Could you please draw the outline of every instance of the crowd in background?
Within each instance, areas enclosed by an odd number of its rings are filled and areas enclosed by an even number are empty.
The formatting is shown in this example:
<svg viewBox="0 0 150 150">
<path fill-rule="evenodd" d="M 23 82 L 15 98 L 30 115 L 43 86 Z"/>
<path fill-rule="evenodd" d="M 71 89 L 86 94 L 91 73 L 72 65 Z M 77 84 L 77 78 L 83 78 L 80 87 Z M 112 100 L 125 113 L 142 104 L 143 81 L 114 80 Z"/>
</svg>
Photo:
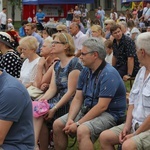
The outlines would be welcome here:
<svg viewBox="0 0 150 150">
<path fill-rule="evenodd" d="M 54 20 L 50 20 L 45 24 L 45 15 L 39 7 L 35 17 L 35 23 L 27 22 L 29 21 L 23 20 L 21 26 L 17 32 L 12 23 L 12 19 L 10 18 L 6 19 L 6 7 L 0 14 L 0 23 L 1 27 L 0 38 L 0 48 L 1 52 L 0 61 L 0 68 L 5 70 L 9 74 L 17 79 L 28 91 L 33 102 L 34 101 L 47 101 L 49 104 L 49 111 L 45 114 L 41 116 L 33 116 L 34 133 L 35 139 L 32 145 L 34 146 L 34 150 L 47 150 L 49 143 L 49 133 L 52 128 L 54 122 L 54 141 L 56 149 L 65 148 L 67 137 L 60 133 L 60 140 L 64 136 L 64 146 L 61 145 L 57 136 L 59 136 L 58 131 L 61 133 L 60 128 L 69 136 L 74 137 L 74 134 L 69 134 L 74 132 L 75 128 L 73 124 L 72 118 L 79 117 L 76 123 L 77 128 L 83 121 L 82 133 L 79 129 L 77 136 L 80 149 L 85 148 L 82 140 L 84 133 L 87 137 L 86 140 L 93 142 L 99 137 L 99 139 L 103 138 L 98 136 L 102 131 L 114 126 L 118 125 L 119 117 L 124 117 L 126 109 L 126 94 L 123 82 L 131 78 L 135 78 L 142 65 L 146 67 L 147 63 L 141 63 L 141 58 L 137 52 L 136 43 L 139 36 L 144 32 L 148 35 L 150 31 L 150 3 L 147 3 L 146 7 L 139 6 L 131 10 L 126 10 L 126 12 L 118 12 L 114 9 L 111 10 L 110 14 L 106 14 L 105 10 L 101 6 L 95 9 L 95 19 L 89 18 L 89 12 L 84 6 L 80 7 L 76 6 L 68 11 L 65 23 L 60 21 L 56 23 Z M 87 103 L 91 103 L 90 98 L 96 99 L 91 105 L 90 109 L 85 111 L 82 115 L 77 116 L 77 112 L 73 114 L 69 107 L 73 108 L 78 101 L 77 98 L 83 100 L 84 97 Z M 94 135 L 93 130 L 92 126 L 96 123 L 103 125 L 95 120 L 92 121 L 95 123 L 89 123 L 90 120 L 99 116 L 101 121 L 106 117 L 109 125 L 105 128 L 101 129 L 97 129 L 98 135 Z M 89 115 L 89 120 L 86 114 L 95 109 L 94 116 Z M 70 119 L 68 122 L 64 116 L 62 116 L 69 112 Z M 101 115 L 96 110 L 97 104 L 102 110 Z M 99 86 L 105 86 L 103 90 L 100 90 L 98 86 L 93 84 L 99 84 Z M 97 98 L 102 97 L 102 103 L 99 104 Z M 30 93 L 31 91 L 36 89 L 38 91 L 36 94 Z M 109 138 L 100 140 L 106 143 L 108 142 Z M 79 110 L 81 106 L 79 104 L 76 110 Z M 90 86 L 95 87 L 90 90 Z M 91 141 L 89 137 L 88 137 L 91 133 Z M 9 142 L 9 137 L 5 139 Z M 91 58 L 86 55 L 90 54 Z M 104 72 L 100 73 L 104 68 Z M 118 106 L 114 105 L 118 102 Z M 119 102 L 119 97 L 122 100 Z M 119 110 L 117 113 L 115 109 Z M 95 83 L 100 80 L 101 82 Z M 143 122 L 143 118 L 140 126 Z M 86 69 L 86 67 L 91 69 Z M 72 99 L 74 103 L 72 104 Z"/>
</svg>

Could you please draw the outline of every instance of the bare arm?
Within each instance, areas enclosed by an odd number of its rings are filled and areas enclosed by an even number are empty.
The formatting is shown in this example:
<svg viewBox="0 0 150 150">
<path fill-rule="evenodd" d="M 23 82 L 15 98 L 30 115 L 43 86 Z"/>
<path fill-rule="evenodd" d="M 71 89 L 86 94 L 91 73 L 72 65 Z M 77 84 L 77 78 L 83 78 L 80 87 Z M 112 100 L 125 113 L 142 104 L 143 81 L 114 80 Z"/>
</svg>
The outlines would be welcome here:
<svg viewBox="0 0 150 150">
<path fill-rule="evenodd" d="M 40 100 L 44 99 L 48 100 L 55 96 L 55 95 L 57 91 L 57 87 L 55 81 L 55 71 L 53 70 L 51 82 L 49 88 L 46 92 L 42 97 L 41 99 L 40 97 Z"/>
<path fill-rule="evenodd" d="M 54 70 L 54 66 L 55 62 L 52 66 L 51 65 L 45 74 L 44 73 L 41 83 L 41 85 L 45 83 L 50 84 L 52 76 L 53 68 Z"/>
<path fill-rule="evenodd" d="M 132 75 L 134 66 L 134 57 L 128 57 L 127 64 L 128 68 L 127 73 L 131 75 Z"/>
<path fill-rule="evenodd" d="M 40 88 L 42 79 L 43 77 L 43 72 L 45 68 L 44 69 L 45 59 L 44 57 L 41 57 L 38 64 L 37 69 L 35 80 L 33 84 L 35 87 Z"/>
<path fill-rule="evenodd" d="M 126 120 L 125 125 L 128 130 L 130 130 L 132 125 L 132 112 L 134 108 L 134 105 L 132 104 L 133 105 L 129 105 L 127 113 L 127 117 Z"/>
<path fill-rule="evenodd" d="M 116 64 L 117 59 L 116 58 L 114 55 L 112 58 L 112 66 L 115 66 Z"/>
<path fill-rule="evenodd" d="M 0 145 L 2 145 L 6 137 L 6 136 L 10 129 L 13 123 L 14 122 L 8 121 L 0 120 Z"/>
<path fill-rule="evenodd" d="M 81 90 L 77 90 L 75 95 L 72 101 L 69 111 L 68 116 L 68 121 L 69 119 L 74 120 L 74 119 L 79 112 L 81 108 L 83 101 L 83 94 Z"/>
<path fill-rule="evenodd" d="M 66 93 L 65 94 L 57 104 L 57 108 L 59 108 L 65 105 L 75 93 L 78 80 L 78 79 L 80 72 L 79 70 L 74 70 L 70 72 L 68 79 L 68 89 Z"/>
<path fill-rule="evenodd" d="M 136 130 L 136 134 L 140 134 L 140 133 L 145 131 L 150 130 L 150 114 L 144 121 L 142 125 Z"/>
</svg>

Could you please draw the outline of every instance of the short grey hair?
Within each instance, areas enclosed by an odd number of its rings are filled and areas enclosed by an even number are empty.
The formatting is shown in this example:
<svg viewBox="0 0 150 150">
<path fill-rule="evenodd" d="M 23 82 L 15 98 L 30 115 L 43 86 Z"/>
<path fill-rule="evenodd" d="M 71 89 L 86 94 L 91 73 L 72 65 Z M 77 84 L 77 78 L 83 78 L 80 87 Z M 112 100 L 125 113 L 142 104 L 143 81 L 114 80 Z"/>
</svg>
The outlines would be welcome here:
<svg viewBox="0 0 150 150">
<path fill-rule="evenodd" d="M 98 38 L 92 37 L 90 38 L 88 38 L 88 39 L 84 41 L 82 45 L 88 49 L 88 52 L 96 52 L 94 51 L 98 52 L 99 58 L 102 60 L 104 60 L 106 56 L 106 50 L 105 49 L 103 40 Z"/>
<path fill-rule="evenodd" d="M 136 45 L 137 49 L 143 49 L 147 52 L 146 53 L 150 55 L 150 32 L 146 32 L 139 34 L 136 40 Z"/>
</svg>

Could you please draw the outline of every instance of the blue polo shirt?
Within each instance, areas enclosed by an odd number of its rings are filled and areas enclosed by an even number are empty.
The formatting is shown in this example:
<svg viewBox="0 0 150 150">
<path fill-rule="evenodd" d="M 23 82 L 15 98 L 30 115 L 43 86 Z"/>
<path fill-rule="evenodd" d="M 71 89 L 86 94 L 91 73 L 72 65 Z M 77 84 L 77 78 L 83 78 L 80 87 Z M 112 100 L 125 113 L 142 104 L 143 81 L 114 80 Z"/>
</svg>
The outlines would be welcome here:
<svg viewBox="0 0 150 150">
<path fill-rule="evenodd" d="M 116 69 L 109 64 L 107 62 L 103 69 L 102 69 L 102 65 L 104 65 L 105 64 L 100 65 L 100 66 L 93 74 L 92 72 L 89 68 L 85 67 L 81 72 L 80 76 L 79 77 L 77 89 L 80 90 L 82 90 L 84 98 L 84 105 L 91 107 L 92 107 L 98 103 L 99 98 L 111 98 L 111 101 L 106 112 L 110 113 L 116 120 L 121 117 L 125 115 L 126 107 L 126 92 L 125 88 L 124 83 Z M 101 68 L 102 70 L 100 73 Z"/>
<path fill-rule="evenodd" d="M 36 15 L 38 22 L 38 23 L 42 23 L 43 21 L 43 17 L 44 19 L 45 15 L 43 12 L 37 12 Z"/>
</svg>

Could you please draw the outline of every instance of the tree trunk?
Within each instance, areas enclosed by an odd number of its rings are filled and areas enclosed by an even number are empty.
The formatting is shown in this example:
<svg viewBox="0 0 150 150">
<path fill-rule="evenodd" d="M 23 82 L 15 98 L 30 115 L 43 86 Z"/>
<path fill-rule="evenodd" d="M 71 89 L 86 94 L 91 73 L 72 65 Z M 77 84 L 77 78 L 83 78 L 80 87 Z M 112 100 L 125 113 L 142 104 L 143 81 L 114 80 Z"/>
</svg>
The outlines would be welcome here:
<svg viewBox="0 0 150 150">
<path fill-rule="evenodd" d="M 15 5 L 12 5 L 12 18 L 13 22 L 12 22 L 14 26 L 15 20 Z"/>
</svg>

